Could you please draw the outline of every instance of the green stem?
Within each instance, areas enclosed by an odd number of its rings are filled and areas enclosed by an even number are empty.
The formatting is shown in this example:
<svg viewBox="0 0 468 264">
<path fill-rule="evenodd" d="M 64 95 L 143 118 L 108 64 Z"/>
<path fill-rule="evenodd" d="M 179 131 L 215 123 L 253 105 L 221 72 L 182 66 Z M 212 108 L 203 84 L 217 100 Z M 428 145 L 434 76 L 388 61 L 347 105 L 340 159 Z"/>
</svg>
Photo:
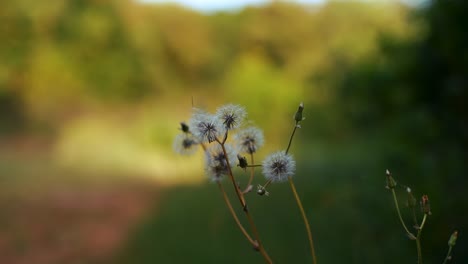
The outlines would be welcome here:
<svg viewBox="0 0 468 264">
<path fill-rule="evenodd" d="M 285 154 L 288 154 L 290 148 L 292 143 L 292 141 L 298 126 L 298 122 L 296 121 L 292 134 L 291 134 L 287 148 L 285 152 Z"/>
<path fill-rule="evenodd" d="M 317 263 L 312 234 L 310 227 L 309 222 L 306 215 L 301 201 L 298 195 L 293 181 L 291 177 L 288 178 L 290 185 L 291 189 L 293 193 L 297 204 L 300 210 L 307 233 L 313 262 L 315 264 Z M 292 143 L 293 138 L 298 127 L 299 122 L 297 121 L 296 120 L 294 128 L 290 137 L 288 145 L 285 151 L 285 154 L 288 154 L 290 148 Z"/>
<path fill-rule="evenodd" d="M 419 227 L 416 240 L 417 247 L 418 259 L 418 263 L 421 264 L 423 263 L 422 257 L 421 244 L 421 239 L 420 241 L 422 230 L 425 224 L 427 218 L 427 214 L 424 214 L 424 216 L 421 225 Z"/>
<path fill-rule="evenodd" d="M 254 167 L 259 167 L 263 165 L 254 165 L 254 157 L 252 152 L 250 155 L 250 159 L 251 165 L 246 166 L 249 167 L 251 167 L 250 171 L 250 175 L 248 183 L 246 187 L 246 189 L 249 188 L 252 183 L 254 177 L 255 171 Z"/>
<path fill-rule="evenodd" d="M 450 245 L 446 256 L 444 260 L 443 264 L 447 264 L 449 260 L 450 261 L 451 259 L 451 252 L 453 247 L 451 246 Z"/>
<path fill-rule="evenodd" d="M 288 179 L 293 193 L 301 213 L 303 219 L 304 225 L 305 225 L 309 241 L 310 248 L 313 261 L 314 264 L 318 263 L 317 262 L 316 257 L 313 240 L 311 231 L 307 217 L 304 209 L 300 199 L 297 193 L 292 177 L 289 177 Z"/>
<path fill-rule="evenodd" d="M 415 227 L 416 225 L 417 227 L 418 222 L 416 214 L 415 209 L 416 208 L 412 207 L 412 214 Z"/>
<path fill-rule="evenodd" d="M 391 189 L 395 205 L 398 215 L 399 218 L 401 223 L 407 234 L 410 238 L 410 239 L 415 240 L 416 238 L 408 229 L 405 224 L 401 215 L 401 214 L 398 203 L 396 195 L 394 188 Z"/>
</svg>

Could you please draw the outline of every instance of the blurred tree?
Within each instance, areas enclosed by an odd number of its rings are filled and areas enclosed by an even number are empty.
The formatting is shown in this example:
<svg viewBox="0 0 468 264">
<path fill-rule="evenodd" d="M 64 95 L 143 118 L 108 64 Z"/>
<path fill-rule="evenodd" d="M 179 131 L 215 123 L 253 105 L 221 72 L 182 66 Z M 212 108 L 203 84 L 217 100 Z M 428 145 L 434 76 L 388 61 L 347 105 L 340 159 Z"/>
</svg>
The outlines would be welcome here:
<svg viewBox="0 0 468 264">
<path fill-rule="evenodd" d="M 340 56 L 335 57 L 335 71 L 327 78 L 334 79 L 337 98 L 330 107 L 336 110 L 341 115 L 340 120 L 347 132 L 346 140 L 350 141 L 365 137 L 375 139 L 381 144 L 376 145 L 374 151 L 383 157 L 389 168 L 395 168 L 400 175 L 400 180 L 409 184 L 417 184 L 417 188 L 433 195 L 433 204 L 438 207 L 438 213 L 433 219 L 435 232 L 428 234 L 427 250 L 434 258 L 443 256 L 444 250 L 437 241 L 445 241 L 454 228 L 467 229 L 468 217 L 458 209 L 468 207 L 468 203 L 464 197 L 464 186 L 468 184 L 465 176 L 468 168 L 466 161 L 468 146 L 468 113 L 465 106 L 467 100 L 468 80 L 468 35 L 466 30 L 468 23 L 463 11 L 468 9 L 468 1 L 440 1 L 436 0 L 430 2 L 426 8 L 417 11 L 414 17 L 422 26 L 424 31 L 420 38 L 403 38 L 390 34 L 381 34 L 378 53 L 370 56 L 352 67 Z M 467 259 L 467 255 L 459 251 L 458 259 Z"/>
<path fill-rule="evenodd" d="M 22 12 L 18 3 L 13 1 L 6 1 L 0 9 L 0 103 L 0 133 L 10 131 L 14 131 L 24 126 L 25 118 L 23 111 L 23 104 L 20 99 L 20 91 L 23 87 L 24 81 L 24 70 L 32 43 L 33 33 L 31 19 Z"/>
<path fill-rule="evenodd" d="M 56 47 L 64 52 L 67 59 L 77 66 L 81 70 L 77 72 L 86 84 L 83 88 L 90 93 L 103 98 L 123 99 L 128 100 L 139 98 L 149 90 L 147 77 L 141 74 L 142 65 L 134 49 L 131 45 L 123 28 L 121 18 L 115 6 L 116 1 L 69 0 L 55 25 L 54 38 Z"/>
</svg>

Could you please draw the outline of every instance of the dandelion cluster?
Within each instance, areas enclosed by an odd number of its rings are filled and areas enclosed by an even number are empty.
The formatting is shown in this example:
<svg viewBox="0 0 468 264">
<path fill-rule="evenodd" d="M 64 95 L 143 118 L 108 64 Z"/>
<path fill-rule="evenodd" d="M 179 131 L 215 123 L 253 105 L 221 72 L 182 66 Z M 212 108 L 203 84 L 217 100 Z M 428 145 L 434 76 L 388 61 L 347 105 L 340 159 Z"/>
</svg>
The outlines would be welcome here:
<svg viewBox="0 0 468 264">
<path fill-rule="evenodd" d="M 189 155 L 194 153 L 198 145 L 202 146 L 205 152 L 205 170 L 208 178 L 214 181 L 218 181 L 229 173 L 228 163 L 231 167 L 238 166 L 245 170 L 250 165 L 245 158 L 240 154 L 245 153 L 252 155 L 258 151 L 264 144 L 264 140 L 263 131 L 259 128 L 252 126 L 241 128 L 243 122 L 247 115 L 244 107 L 233 104 L 228 104 L 217 108 L 214 114 L 195 108 L 193 110 L 192 116 L 188 125 L 182 121 L 181 125 L 181 129 L 183 133 L 177 136 L 174 143 L 174 150 L 178 153 L 184 155 Z M 292 156 L 282 151 L 268 155 L 261 165 L 263 174 L 268 181 L 273 182 L 282 182 L 286 181 L 288 177 L 293 176 L 295 171 L 295 162 Z M 232 134 L 234 147 L 226 143 L 229 130 Z M 301 103 L 299 110 L 304 109 Z"/>
<path fill-rule="evenodd" d="M 247 114 L 244 107 L 233 104 L 228 104 L 217 108 L 214 114 L 195 108 L 188 124 L 181 122 L 181 128 L 182 134 L 177 136 L 174 143 L 174 150 L 178 153 L 185 155 L 193 154 L 198 145 L 203 149 L 205 162 L 205 173 L 210 180 L 218 185 L 227 206 L 241 231 L 255 249 L 261 253 L 267 263 L 273 262 L 267 253 L 260 240 L 256 226 L 249 212 L 246 195 L 252 191 L 255 172 L 255 167 L 261 167 L 266 180 L 265 185 L 257 184 L 257 195 L 268 197 L 269 193 L 266 188 L 272 182 L 283 182 L 289 179 L 292 190 L 295 195 L 297 203 L 301 210 L 308 234 L 312 257 L 316 264 L 311 233 L 307 219 L 291 178 L 295 172 L 295 162 L 293 158 L 288 152 L 296 129 L 300 127 L 299 123 L 303 120 L 302 113 L 304 107 L 301 102 L 294 118 L 295 125 L 286 150 L 277 152 L 270 155 L 260 164 L 250 164 L 244 154 L 250 154 L 250 162 L 254 163 L 254 155 L 264 144 L 264 138 L 262 130 L 254 126 L 242 127 Z M 239 219 L 222 184 L 223 178 L 229 178 L 243 211 L 247 216 L 253 234 L 248 232 Z M 244 173 L 251 174 L 244 188 L 240 187 L 242 182 L 234 176 L 234 167 L 240 167 Z"/>
<path fill-rule="evenodd" d="M 192 116 L 187 125 L 185 122 L 181 122 L 181 128 L 180 129 L 183 133 L 176 136 L 173 147 L 175 152 L 184 155 L 189 155 L 195 153 L 197 146 L 202 146 L 205 152 L 205 170 L 208 178 L 214 181 L 218 181 L 228 174 L 228 162 L 232 168 L 238 163 L 237 156 L 240 153 L 253 153 L 263 145 L 263 134 L 260 129 L 251 127 L 241 130 L 238 135 L 234 134 L 236 146 L 225 144 L 228 135 L 228 131 L 232 131 L 237 128 L 241 127 L 247 114 L 244 108 L 238 105 L 228 104 L 218 108 L 214 114 L 209 113 L 200 109 L 194 108 Z M 226 154 L 224 152 L 221 145 L 225 146 Z"/>
</svg>

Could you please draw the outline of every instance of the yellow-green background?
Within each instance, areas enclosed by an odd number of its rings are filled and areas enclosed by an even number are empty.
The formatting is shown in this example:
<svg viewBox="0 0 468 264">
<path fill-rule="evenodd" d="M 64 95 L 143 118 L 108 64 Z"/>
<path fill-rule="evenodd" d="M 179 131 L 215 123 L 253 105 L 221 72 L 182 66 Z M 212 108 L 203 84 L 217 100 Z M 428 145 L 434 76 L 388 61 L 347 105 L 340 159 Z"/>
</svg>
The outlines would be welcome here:
<svg viewBox="0 0 468 264">
<path fill-rule="evenodd" d="M 0 187 L 5 204 L 13 204 L 15 195 L 28 193 L 33 199 L 36 192 L 43 194 L 69 184 L 85 189 L 98 185 L 129 184 L 135 182 L 154 185 L 156 206 L 147 208 L 147 217 L 139 221 L 112 256 L 103 260 L 74 259 L 80 263 L 260 263 L 263 259 L 251 249 L 234 224 L 215 185 L 208 182 L 204 174 L 201 152 L 193 157 L 180 157 L 171 150 L 179 122 L 188 120 L 192 104 L 210 111 L 223 104 L 233 103 L 245 106 L 250 120 L 264 130 L 266 145 L 257 155 L 259 161 L 271 151 L 285 148 L 293 123 L 292 117 L 300 102 L 304 102 L 306 119 L 294 140 L 291 152 L 296 158 L 298 170 L 295 178 L 315 236 L 319 263 L 413 263 L 417 260 L 414 243 L 406 238 L 397 218 L 390 194 L 385 188 L 385 169 L 391 170 L 399 183 L 411 186 L 416 196 L 429 195 L 433 209 L 423 233 L 423 254 L 427 263 L 441 263 L 446 254 L 448 236 L 458 228 L 461 240 L 455 249 L 454 263 L 462 263 L 468 259 L 463 234 L 467 222 L 466 175 L 467 127 L 468 21 L 463 11 L 468 7 L 464 1 L 427 1 L 424 5 L 411 7 L 392 1 L 335 1 L 309 6 L 278 2 L 226 12 L 203 13 L 173 5 L 151 5 L 128 1 L 71 0 L 67 1 L 8 1 L 0 5 Z M 304 263 L 310 260 L 305 231 L 287 184 L 276 184 L 269 187 L 270 197 L 247 196 L 266 247 L 277 263 Z M 32 250 L 36 245 L 25 240 L 20 250 Z M 403 209 L 406 196 L 402 187 L 399 191 Z M 246 176 L 237 170 L 239 181 L 245 182 Z M 259 172 L 254 184 L 264 183 Z M 410 214 L 404 209 L 404 217 L 410 220 Z"/>
</svg>

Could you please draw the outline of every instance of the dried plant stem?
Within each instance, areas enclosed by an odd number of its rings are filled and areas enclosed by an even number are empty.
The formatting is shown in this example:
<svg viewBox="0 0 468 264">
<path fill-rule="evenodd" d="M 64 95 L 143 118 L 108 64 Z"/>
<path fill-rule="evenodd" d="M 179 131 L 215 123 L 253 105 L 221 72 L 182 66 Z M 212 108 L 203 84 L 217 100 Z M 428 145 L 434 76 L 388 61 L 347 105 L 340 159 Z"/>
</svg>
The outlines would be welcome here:
<svg viewBox="0 0 468 264">
<path fill-rule="evenodd" d="M 291 189 L 293 193 L 297 204 L 300 210 L 308 236 L 311 253 L 312 259 L 314 264 L 316 264 L 317 263 L 315 251 L 313 242 L 312 233 L 310 227 L 309 222 L 306 215 L 301 201 L 298 195 L 292 178 L 288 177 Z M 292 143 L 293 138 L 300 122 L 296 121 L 294 128 L 290 137 L 288 145 L 286 151 L 285 149 L 285 154 L 289 154 L 288 153 Z"/>
<path fill-rule="evenodd" d="M 301 212 L 302 217 L 307 231 L 309 242 L 311 253 L 313 259 L 313 263 L 317 263 L 313 240 L 311 231 L 308 220 L 303 207 L 300 199 L 298 195 L 293 181 L 291 177 L 289 177 L 289 180 L 290 186 L 294 195 L 299 208 Z"/>
<path fill-rule="evenodd" d="M 223 197 L 227 206 L 235 221 L 241 231 L 251 244 L 255 247 L 257 246 L 257 244 L 251 237 L 245 229 L 238 218 L 238 217 L 231 204 L 226 192 L 225 191 L 221 183 L 219 182 L 217 182 L 220 190 L 223 195 Z"/>
<path fill-rule="evenodd" d="M 226 159 L 229 176 L 234 187 L 235 192 L 244 211 L 246 215 L 256 241 L 255 249 L 259 251 L 262 255 L 267 263 L 273 263 L 271 259 L 264 248 L 261 242 L 257 228 L 249 211 L 243 194 L 235 180 L 228 157 L 226 149 L 224 145 L 227 137 L 227 131 L 224 138 L 222 142 L 218 140 L 217 141 L 221 146 Z"/>
</svg>

